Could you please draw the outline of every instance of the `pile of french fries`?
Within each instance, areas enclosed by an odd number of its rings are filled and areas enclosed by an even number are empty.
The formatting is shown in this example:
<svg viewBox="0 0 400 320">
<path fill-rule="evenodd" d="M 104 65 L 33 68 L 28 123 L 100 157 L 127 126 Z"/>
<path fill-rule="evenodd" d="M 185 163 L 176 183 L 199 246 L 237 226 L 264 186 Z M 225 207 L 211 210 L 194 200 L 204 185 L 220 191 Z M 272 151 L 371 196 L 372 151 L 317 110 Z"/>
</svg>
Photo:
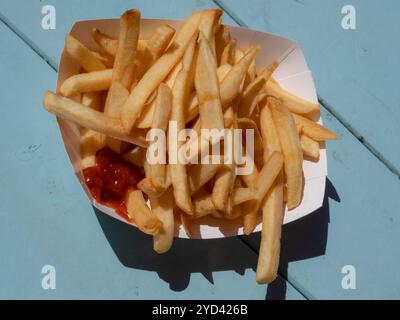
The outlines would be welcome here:
<svg viewBox="0 0 400 320">
<path fill-rule="evenodd" d="M 271 283 L 276 277 L 279 263 L 280 241 L 285 204 L 290 211 L 301 203 L 303 191 L 303 157 L 318 162 L 321 142 L 336 139 L 336 135 L 312 120 L 319 111 L 319 105 L 304 100 L 284 90 L 272 76 L 279 63 L 274 62 L 263 70 L 256 70 L 255 60 L 260 49 L 257 45 L 241 51 L 230 34 L 229 27 L 221 23 L 221 10 L 207 10 L 191 13 L 178 31 L 166 24 L 157 28 L 149 39 L 140 39 L 140 11 L 128 10 L 120 18 L 119 39 L 114 39 L 96 29 L 92 30 L 92 36 L 98 46 L 98 51 L 91 50 L 71 35 L 65 37 L 65 51 L 81 66 L 81 72 L 63 81 L 57 94 L 45 92 L 44 107 L 58 117 L 77 123 L 81 128 L 81 145 L 82 169 L 94 165 L 96 151 L 107 145 L 143 170 L 145 177 L 138 183 L 137 190 L 129 190 L 125 201 L 128 214 L 140 230 L 154 237 L 154 250 L 160 253 L 165 252 L 171 247 L 174 237 L 175 224 L 180 221 L 187 233 L 191 234 L 190 222 L 208 215 L 219 219 L 242 219 L 245 234 L 252 234 L 257 224 L 257 219 L 262 215 L 262 233 L 256 279 L 258 283 Z M 254 165 L 250 174 L 239 176 L 235 174 L 236 164 L 216 164 L 150 163 L 145 156 L 149 143 L 146 139 L 147 132 L 154 128 L 167 131 L 169 121 L 175 121 L 178 129 L 192 128 L 198 132 L 202 129 L 255 129 L 254 157 L 247 156 L 246 161 L 253 161 Z M 164 147 L 168 154 L 170 144 L 168 140 Z"/>
</svg>

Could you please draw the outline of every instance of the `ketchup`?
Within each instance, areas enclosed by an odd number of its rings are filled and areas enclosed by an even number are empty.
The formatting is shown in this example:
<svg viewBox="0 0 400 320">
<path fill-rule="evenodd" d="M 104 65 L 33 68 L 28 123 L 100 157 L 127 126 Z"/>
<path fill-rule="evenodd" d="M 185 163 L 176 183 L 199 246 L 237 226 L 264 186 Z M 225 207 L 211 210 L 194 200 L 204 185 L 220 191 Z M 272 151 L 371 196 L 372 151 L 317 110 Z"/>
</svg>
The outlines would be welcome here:
<svg viewBox="0 0 400 320">
<path fill-rule="evenodd" d="M 136 189 L 138 183 L 142 178 L 137 167 L 131 163 L 123 159 L 121 155 L 115 152 L 108 147 L 104 147 L 96 152 L 96 165 L 91 167 L 85 168 L 83 172 L 85 182 L 95 200 L 98 202 L 113 208 L 119 215 L 128 220 L 129 220 L 125 203 L 125 197 L 129 189 Z"/>
</svg>

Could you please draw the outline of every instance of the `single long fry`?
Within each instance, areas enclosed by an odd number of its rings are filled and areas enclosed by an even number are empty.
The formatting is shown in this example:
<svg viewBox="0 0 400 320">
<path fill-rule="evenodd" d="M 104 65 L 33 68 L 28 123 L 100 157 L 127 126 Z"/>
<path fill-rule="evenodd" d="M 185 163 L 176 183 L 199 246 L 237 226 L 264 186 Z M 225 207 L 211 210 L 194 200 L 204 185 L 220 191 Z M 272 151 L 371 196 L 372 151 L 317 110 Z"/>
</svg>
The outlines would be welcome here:
<svg viewBox="0 0 400 320">
<path fill-rule="evenodd" d="M 276 179 L 273 187 L 267 194 L 262 205 L 262 229 L 259 254 L 256 272 L 256 281 L 261 284 L 270 283 L 275 280 L 278 271 L 280 254 L 280 250 L 281 228 L 284 216 L 283 199 L 283 173 L 281 170 Z"/>
<path fill-rule="evenodd" d="M 271 154 L 275 151 L 281 152 L 279 137 L 275 125 L 270 108 L 268 105 L 267 100 L 261 110 L 260 117 L 260 129 L 263 141 L 263 152 L 264 164 L 268 160 Z"/>
<path fill-rule="evenodd" d="M 130 190 L 127 194 L 125 201 L 129 218 L 133 221 L 140 230 L 145 233 L 150 235 L 154 235 L 158 234 L 162 230 L 163 226 L 162 222 L 151 212 L 144 199 L 142 192 L 139 190 Z"/>
<path fill-rule="evenodd" d="M 251 234 L 254 230 L 256 226 L 257 218 L 257 214 L 260 207 L 261 203 L 268 191 L 274 183 L 275 179 L 281 170 L 283 165 L 283 158 L 281 152 L 273 152 L 267 162 L 259 173 L 256 180 L 254 189 L 252 191 L 255 193 L 256 199 L 255 201 L 247 202 L 243 205 L 243 210 L 245 214 L 243 222 L 244 222 L 244 233 L 247 235 Z"/>
<path fill-rule="evenodd" d="M 87 72 L 103 70 L 107 67 L 85 46 L 78 40 L 71 35 L 69 33 L 65 38 L 65 49 L 72 58 L 78 62 L 80 66 L 86 70 Z"/>
<path fill-rule="evenodd" d="M 265 89 L 268 94 L 282 100 L 283 103 L 291 112 L 299 114 L 307 114 L 317 112 L 319 111 L 319 105 L 305 100 L 287 91 L 280 86 L 279 83 L 272 78 L 267 81 Z"/>
<path fill-rule="evenodd" d="M 168 123 L 172 107 L 172 97 L 170 88 L 164 84 L 160 84 L 156 100 L 156 107 L 154 112 L 153 117 L 152 129 L 157 129 L 162 130 L 165 132 L 167 131 Z M 166 164 L 160 163 L 155 164 L 151 165 L 151 178 L 155 187 L 156 191 L 165 191 L 166 168 L 167 168 Z M 166 145 L 158 143 L 158 152 L 165 156 L 166 153 Z"/>
<path fill-rule="evenodd" d="M 105 113 L 110 116 L 116 117 L 120 117 L 122 105 L 124 104 L 127 98 L 123 99 L 122 100 L 116 92 L 119 92 L 121 88 L 117 87 L 122 86 L 127 90 L 129 90 L 134 79 L 135 65 L 134 61 L 137 51 L 137 46 L 140 29 L 140 12 L 137 10 L 128 10 L 120 17 L 120 29 L 117 52 L 116 53 L 113 70 L 111 87 L 108 94 L 105 109 Z"/>
<path fill-rule="evenodd" d="M 296 114 L 292 114 L 296 125 L 302 133 L 306 134 L 307 136 L 316 141 L 336 140 L 337 138 L 336 134 L 319 124 L 311 120 Z"/>
<path fill-rule="evenodd" d="M 214 10 L 210 11 L 210 14 L 204 15 L 203 15 L 199 25 L 199 29 L 200 33 L 202 33 L 210 44 L 211 50 L 214 56 L 215 60 L 216 64 L 217 63 L 216 56 L 215 39 L 215 35 L 217 24 L 222 14 L 222 10 Z"/>
<path fill-rule="evenodd" d="M 154 250 L 158 253 L 163 253 L 167 251 L 171 248 L 174 238 L 174 215 L 173 211 L 174 207 L 174 201 L 172 188 L 170 188 L 162 194 L 159 198 L 150 199 L 153 214 L 162 222 L 163 228 L 158 234 L 154 235 L 153 246 Z"/>
<path fill-rule="evenodd" d="M 185 110 L 191 84 L 191 74 L 193 71 L 197 34 L 191 38 L 188 48 L 183 58 L 182 68 L 177 77 L 172 92 L 173 102 L 170 121 L 175 122 L 177 131 L 178 133 L 185 128 Z M 186 213 L 192 216 L 193 212 L 193 208 L 190 196 L 190 192 L 185 165 L 178 160 L 177 163 L 172 163 L 169 165 L 175 200 L 178 207 Z M 178 153 L 178 151 L 184 142 L 178 140 L 176 143 L 177 149 L 173 150 L 171 146 L 176 144 L 174 141 L 169 141 L 169 152 L 170 158 L 172 153 Z"/>
<path fill-rule="evenodd" d="M 217 74 L 217 66 L 209 43 L 205 37 L 201 35 L 200 38 L 199 49 L 195 77 L 195 85 L 198 101 L 199 99 L 199 111 L 201 124 L 201 128 L 206 129 L 217 129 L 221 130 L 224 129 L 224 123 L 219 91 L 219 84 Z"/>
<path fill-rule="evenodd" d="M 271 97 L 268 100 L 272 113 L 275 125 L 279 138 L 282 151 L 285 161 L 284 169 L 287 188 L 287 206 L 289 210 L 297 207 L 301 203 L 303 190 L 303 173 L 302 168 L 303 158 L 299 136 L 295 124 L 292 114 L 289 111 L 278 99 Z"/>
<path fill-rule="evenodd" d="M 187 19 L 182 27 L 176 35 L 174 40 L 162 57 L 160 57 L 154 65 L 146 72 L 133 90 L 123 107 L 121 116 L 122 124 L 126 131 L 131 131 L 137 119 L 140 115 L 147 99 L 160 83 L 168 74 L 183 55 L 190 40 L 197 31 L 202 13 L 200 12 L 195 12 Z"/>
<path fill-rule="evenodd" d="M 111 137 L 145 147 L 147 146 L 146 135 L 144 130 L 136 129 L 130 133 L 132 134 L 127 136 L 121 124 L 119 119 L 106 116 L 104 113 L 89 108 L 66 97 L 58 96 L 50 91 L 46 91 L 44 98 L 43 104 L 47 111 L 51 112 L 57 116 L 66 120 L 72 121 L 86 128 L 91 129 Z"/>
<path fill-rule="evenodd" d="M 74 75 L 68 78 L 64 81 L 59 89 L 61 94 L 68 97 L 76 95 L 80 93 L 106 90 L 110 87 L 111 83 L 112 75 L 112 69 L 105 69 L 107 70 L 95 71 L 87 73 L 83 73 Z"/>
<path fill-rule="evenodd" d="M 300 141 L 302 149 L 304 155 L 309 157 L 313 160 L 317 161 L 319 158 L 320 154 L 320 150 L 319 143 L 316 141 L 310 138 L 306 135 L 302 134 L 300 138 Z"/>
</svg>

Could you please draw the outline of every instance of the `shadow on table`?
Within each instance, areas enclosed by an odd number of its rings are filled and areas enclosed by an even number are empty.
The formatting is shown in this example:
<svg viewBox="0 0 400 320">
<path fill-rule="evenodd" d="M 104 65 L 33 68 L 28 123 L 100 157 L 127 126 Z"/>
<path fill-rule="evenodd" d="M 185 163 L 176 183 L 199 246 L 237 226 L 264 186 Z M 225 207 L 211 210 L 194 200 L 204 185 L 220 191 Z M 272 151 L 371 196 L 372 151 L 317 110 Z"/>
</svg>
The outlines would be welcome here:
<svg viewBox="0 0 400 320">
<path fill-rule="evenodd" d="M 204 239 L 200 240 L 190 239 L 175 239 L 172 248 L 166 253 L 162 254 L 158 254 L 153 251 L 153 241 L 152 237 L 144 234 L 135 228 L 106 215 L 94 208 L 98 220 L 110 245 L 122 264 L 127 267 L 157 272 L 160 278 L 169 283 L 170 289 L 176 291 L 182 291 L 188 286 L 191 273 L 201 273 L 210 283 L 214 283 L 212 272 L 217 271 L 233 270 L 242 275 L 249 268 L 255 269 L 257 257 L 246 245 L 242 243 L 238 237 L 233 237 L 221 239 Z"/>
<path fill-rule="evenodd" d="M 327 179 L 324 198 L 322 207 L 307 216 L 283 226 L 281 242 L 281 253 L 279 271 L 280 276 L 267 288 L 266 300 L 284 300 L 286 297 L 287 283 L 287 274 L 289 262 L 302 260 L 324 255 L 326 249 L 329 219 L 329 198 L 340 203 L 340 198 L 335 188 L 329 179 Z M 260 240 L 260 233 L 249 236 L 241 236 L 242 240 L 249 244 L 258 251 L 258 245 Z M 253 247 L 256 242 L 257 247 Z"/>
<path fill-rule="evenodd" d="M 251 250 L 247 250 L 238 237 L 233 237 L 221 239 L 192 240 L 184 239 L 176 239 L 170 251 L 161 255 L 154 252 L 152 248 L 153 244 L 152 237 L 146 235 L 134 228 L 102 213 L 94 208 L 98 220 L 110 245 L 123 265 L 133 268 L 157 272 L 160 278 L 169 283 L 171 289 L 175 291 L 182 291 L 189 285 L 191 273 L 201 273 L 213 284 L 212 272 L 219 271 L 233 270 L 242 275 L 249 268 L 256 269 L 257 257 Z M 288 262 L 296 261 L 323 255 L 325 252 L 329 219 L 329 210 L 328 197 L 340 203 L 340 199 L 331 182 L 327 180 L 323 206 L 313 213 L 299 220 L 283 226 L 282 247 L 279 272 L 281 276 L 272 284 L 268 287 L 266 299 L 286 299 L 286 282 L 283 278 L 287 277 Z M 241 236 L 241 239 L 252 247 L 259 243 L 261 233 L 257 233 L 251 236 Z"/>
</svg>

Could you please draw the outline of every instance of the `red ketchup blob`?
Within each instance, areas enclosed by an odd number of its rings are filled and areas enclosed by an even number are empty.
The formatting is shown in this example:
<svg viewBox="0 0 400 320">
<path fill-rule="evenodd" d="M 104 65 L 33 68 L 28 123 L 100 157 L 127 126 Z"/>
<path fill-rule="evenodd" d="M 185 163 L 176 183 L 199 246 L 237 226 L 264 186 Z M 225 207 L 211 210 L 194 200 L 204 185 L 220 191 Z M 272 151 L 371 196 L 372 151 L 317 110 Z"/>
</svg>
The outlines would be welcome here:
<svg viewBox="0 0 400 320">
<path fill-rule="evenodd" d="M 117 213 L 125 219 L 129 220 L 125 203 L 125 198 L 128 191 L 129 190 L 137 188 L 137 184 L 142 178 L 138 168 L 131 163 L 123 159 L 121 155 L 115 152 L 108 147 L 104 147 L 96 152 L 96 164 L 97 165 L 83 169 L 84 180 L 92 195 L 97 202 L 115 209 Z"/>
</svg>

